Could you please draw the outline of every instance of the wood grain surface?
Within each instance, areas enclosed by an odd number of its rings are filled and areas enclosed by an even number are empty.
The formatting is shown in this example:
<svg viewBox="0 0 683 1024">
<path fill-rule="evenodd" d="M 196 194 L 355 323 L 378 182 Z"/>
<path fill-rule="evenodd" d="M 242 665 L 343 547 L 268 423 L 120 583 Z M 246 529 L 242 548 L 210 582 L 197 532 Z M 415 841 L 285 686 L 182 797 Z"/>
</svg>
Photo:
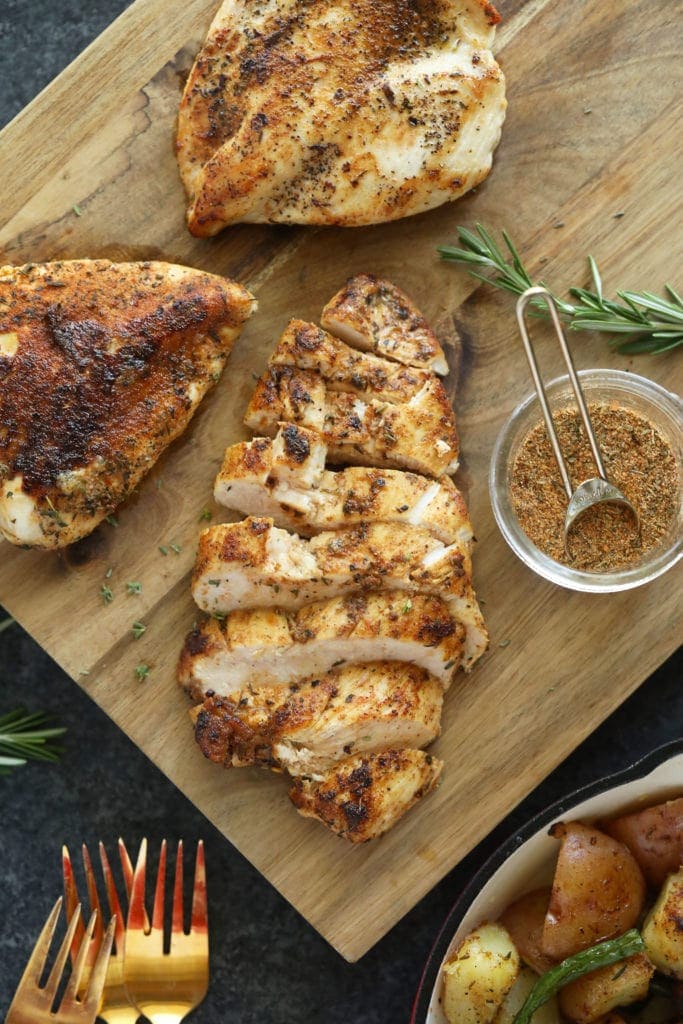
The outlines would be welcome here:
<svg viewBox="0 0 683 1024">
<path fill-rule="evenodd" d="M 537 578 L 513 557 L 495 527 L 486 490 L 489 456 L 502 421 L 531 388 L 509 301 L 435 259 L 436 244 L 455 240 L 455 225 L 477 221 L 511 231 L 530 267 L 557 289 L 586 281 L 586 253 L 598 258 L 607 290 L 624 287 L 659 290 L 681 267 L 679 111 L 682 63 L 674 51 L 676 7 L 665 0 L 617 0 L 609 5 L 581 0 L 504 0 L 496 49 L 508 80 L 509 112 L 492 174 L 475 193 L 448 207 L 383 227 L 348 230 L 239 226 L 210 241 L 193 239 L 184 227 L 184 200 L 171 145 L 182 82 L 216 8 L 216 0 L 139 0 L 2 133 L 0 153 L 4 224 L 0 232 L 0 258 L 15 263 L 63 257 L 163 258 L 237 277 L 258 295 L 260 307 L 234 351 L 223 379 L 180 442 L 170 449 L 117 518 L 72 550 L 55 556 L 1 546 L 0 601 L 60 664 L 346 959 L 359 958 L 676 647 L 681 638 L 679 571 L 638 590 L 607 597 L 565 592 Z M 475 580 L 491 630 L 491 648 L 470 677 L 460 676 L 447 696 L 442 735 L 433 750 L 447 761 L 442 786 L 382 840 L 356 849 L 299 817 L 288 803 L 284 779 L 253 769 L 225 772 L 204 761 L 193 742 L 185 698 L 174 683 L 175 662 L 183 637 L 197 615 L 187 587 L 203 507 L 224 518 L 210 496 L 224 446 L 246 436 L 240 420 L 254 380 L 290 315 L 313 318 L 348 275 L 363 270 L 387 276 L 406 289 L 447 339 L 456 325 L 461 338 L 451 379 L 465 455 L 458 482 L 468 493 L 477 536 Z M 628 359 L 610 352 L 603 337 L 578 336 L 572 341 L 578 367 L 611 366 L 634 370 L 680 391 L 681 354 Z M 562 370 L 550 335 L 537 331 L 537 344 L 546 376 Z M 99 593 L 109 568 L 114 601 L 105 607 Z M 140 661 L 152 669 L 144 684 L 134 674 Z M 125 593 L 130 579 L 143 583 L 140 597 Z M 136 619 L 148 627 L 137 642 L 130 631 Z"/>
</svg>

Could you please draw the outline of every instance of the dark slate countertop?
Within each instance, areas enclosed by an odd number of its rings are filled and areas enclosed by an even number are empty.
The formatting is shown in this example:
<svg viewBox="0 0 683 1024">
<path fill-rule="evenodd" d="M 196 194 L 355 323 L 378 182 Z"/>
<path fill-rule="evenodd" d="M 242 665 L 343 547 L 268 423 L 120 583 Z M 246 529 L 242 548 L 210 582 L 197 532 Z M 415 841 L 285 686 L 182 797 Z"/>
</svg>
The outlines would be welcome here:
<svg viewBox="0 0 683 1024">
<path fill-rule="evenodd" d="M 59 847 L 66 842 L 74 854 L 83 840 L 94 848 L 100 838 L 112 849 L 121 834 L 134 850 L 144 834 L 156 845 L 162 837 L 182 837 L 192 846 L 199 836 L 206 839 L 212 919 L 212 982 L 210 994 L 192 1018 L 205 1024 L 392 1024 L 407 1020 L 424 961 L 446 913 L 470 877 L 503 840 L 532 815 L 583 784 L 627 766 L 657 746 L 683 734 L 683 658 L 679 653 L 659 670 L 357 965 L 346 964 L 16 624 L 0 633 L 0 713 L 21 704 L 53 713 L 68 730 L 60 766 L 31 764 L 0 780 L 2 883 L 0 891 L 0 1010 L 4 1014 L 39 929 L 61 886 Z M 0 96 L 0 125 L 6 123 L 127 6 L 125 0 L 4 0 L 0 8 L 0 63 L 4 85 Z"/>
</svg>

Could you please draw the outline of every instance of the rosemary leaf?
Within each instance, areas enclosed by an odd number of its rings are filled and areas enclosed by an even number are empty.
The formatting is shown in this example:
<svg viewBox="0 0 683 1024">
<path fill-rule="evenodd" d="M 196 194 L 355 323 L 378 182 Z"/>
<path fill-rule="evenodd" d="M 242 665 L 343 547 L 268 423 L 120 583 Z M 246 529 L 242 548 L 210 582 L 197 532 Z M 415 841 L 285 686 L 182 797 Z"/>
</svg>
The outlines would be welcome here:
<svg viewBox="0 0 683 1024">
<path fill-rule="evenodd" d="M 610 339 L 610 345 L 625 354 L 646 353 L 663 353 L 683 344 L 683 300 L 671 285 L 665 285 L 666 297 L 649 292 L 617 291 L 617 299 L 607 299 L 604 294 L 602 278 L 596 260 L 590 254 L 587 259 L 593 289 L 575 286 L 568 289 L 573 302 L 569 302 L 552 293 L 563 320 L 571 330 L 597 331 L 613 335 L 631 335 L 630 340 Z M 507 252 L 499 245 L 492 232 L 477 223 L 475 232 L 461 226 L 457 229 L 460 246 L 438 246 L 437 251 L 443 260 L 462 264 L 472 277 L 519 296 L 535 283 L 528 272 L 510 236 L 502 229 L 502 236 Z M 547 316 L 548 312 L 544 302 L 532 302 L 534 316 Z"/>
<path fill-rule="evenodd" d="M 49 726 L 47 718 L 41 712 L 29 713 L 20 708 L 0 716 L 0 775 L 8 774 L 11 769 L 23 765 L 29 759 L 47 762 L 56 762 L 63 749 L 53 743 L 54 739 L 66 732 L 63 727 Z"/>
</svg>

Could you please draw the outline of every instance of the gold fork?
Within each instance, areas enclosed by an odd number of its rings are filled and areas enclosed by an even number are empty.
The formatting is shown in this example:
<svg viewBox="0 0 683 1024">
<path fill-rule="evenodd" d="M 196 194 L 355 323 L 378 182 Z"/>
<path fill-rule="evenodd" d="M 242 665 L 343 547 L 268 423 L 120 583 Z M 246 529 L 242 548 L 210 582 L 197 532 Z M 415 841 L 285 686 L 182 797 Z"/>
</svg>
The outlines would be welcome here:
<svg viewBox="0 0 683 1024">
<path fill-rule="evenodd" d="M 145 838 L 141 845 L 133 880 L 126 933 L 126 953 L 124 961 L 124 980 L 128 997 L 153 1024 L 179 1024 L 205 997 L 208 987 L 208 929 L 205 868 L 203 842 L 198 843 L 195 868 L 190 933 L 185 933 L 183 918 L 183 843 L 179 841 L 176 861 L 169 952 L 164 954 L 164 899 L 167 843 L 162 843 L 155 893 L 151 927 L 146 927 L 145 902 L 145 886 L 147 843 Z"/>
<path fill-rule="evenodd" d="M 99 854 L 107 895 L 110 914 L 116 917 L 115 944 L 110 957 L 104 984 L 102 1003 L 98 1016 L 110 1024 L 135 1024 L 139 1016 L 138 1010 L 130 1002 L 124 986 L 123 969 L 125 934 L 124 915 L 122 911 L 113 875 L 104 845 L 99 842 Z M 90 908 L 98 913 L 94 937 L 85 966 L 85 977 L 94 964 L 97 946 L 103 929 L 102 921 L 103 917 L 93 866 L 87 846 L 83 844 L 82 851 Z M 68 847 L 62 846 L 62 866 L 67 918 L 70 920 L 80 902 Z M 120 838 L 118 845 L 126 892 L 129 898 L 132 883 L 133 869 L 125 844 Z M 83 936 L 83 924 L 77 924 L 72 951 L 73 958 Z"/>
<path fill-rule="evenodd" d="M 64 967 L 80 920 L 80 907 L 72 916 L 46 984 L 40 985 L 63 901 L 61 896 L 55 904 L 40 934 L 7 1014 L 5 1024 L 93 1024 L 98 1012 L 116 925 L 116 917 L 112 918 L 99 946 L 89 976 L 85 992 L 78 994 L 96 926 L 97 912 L 93 912 L 83 935 L 68 983 L 56 1012 L 51 1011 L 62 980 Z"/>
</svg>

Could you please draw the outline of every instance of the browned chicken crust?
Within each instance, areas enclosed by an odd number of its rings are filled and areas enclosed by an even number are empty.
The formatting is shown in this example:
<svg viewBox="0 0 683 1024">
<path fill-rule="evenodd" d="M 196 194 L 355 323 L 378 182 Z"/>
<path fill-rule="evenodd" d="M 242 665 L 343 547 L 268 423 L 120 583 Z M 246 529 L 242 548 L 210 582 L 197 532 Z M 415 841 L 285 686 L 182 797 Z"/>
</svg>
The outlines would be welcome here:
<svg viewBox="0 0 683 1024">
<path fill-rule="evenodd" d="M 394 360 L 405 365 L 426 369 L 444 375 L 448 373 L 448 366 L 444 352 L 436 336 L 420 311 L 406 293 L 392 283 L 369 274 L 359 274 L 349 279 L 344 286 L 325 306 L 321 315 L 321 327 L 355 347 Z"/>
<path fill-rule="evenodd" d="M 211 235 L 237 221 L 354 225 L 384 222 L 426 210 L 463 194 L 487 176 L 505 115 L 504 78 L 490 51 L 497 11 L 483 0 L 240 0 L 224 0 L 186 84 L 179 115 L 177 150 L 180 172 L 189 198 L 188 225 L 194 235 Z"/>
<path fill-rule="evenodd" d="M 426 671 L 408 663 L 396 662 L 376 662 L 371 664 L 343 666 L 316 678 L 277 689 L 263 688 L 242 691 L 232 699 L 216 696 L 209 697 L 191 713 L 195 723 L 195 739 L 206 758 L 227 768 L 252 765 L 288 771 L 291 776 L 327 771 L 332 765 L 350 755 L 399 747 L 422 748 L 439 735 L 443 693 L 442 685 Z"/>
<path fill-rule="evenodd" d="M 78 260 L 0 269 L 0 531 L 13 542 L 44 547 L 61 547 L 86 534 L 125 499 L 171 441 L 183 431 L 205 393 L 216 383 L 242 326 L 256 306 L 252 296 L 239 284 L 199 271 L 158 262 L 114 264 L 106 260 Z"/>
<path fill-rule="evenodd" d="M 407 749 L 353 756 L 335 765 L 320 779 L 296 778 L 290 790 L 290 798 L 303 816 L 316 818 L 338 836 L 354 843 L 366 842 L 383 834 L 415 804 L 435 787 L 444 763 L 424 751 Z"/>
</svg>

